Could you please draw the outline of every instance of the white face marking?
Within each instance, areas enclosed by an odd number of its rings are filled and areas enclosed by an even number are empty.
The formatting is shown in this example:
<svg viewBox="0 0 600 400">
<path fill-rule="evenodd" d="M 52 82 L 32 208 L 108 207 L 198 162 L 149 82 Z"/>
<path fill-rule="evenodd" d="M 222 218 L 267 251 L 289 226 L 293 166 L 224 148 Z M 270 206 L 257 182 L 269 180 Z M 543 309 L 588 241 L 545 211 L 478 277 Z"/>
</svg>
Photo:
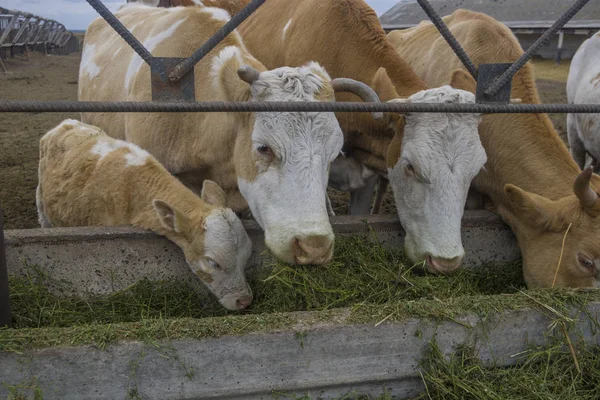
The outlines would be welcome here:
<svg viewBox="0 0 600 400">
<path fill-rule="evenodd" d="M 156 47 L 159 44 L 164 40 L 172 36 L 177 29 L 185 20 L 185 18 L 172 24 L 169 28 L 162 32 L 148 38 L 142 43 L 148 51 L 152 52 Z M 143 63 L 143 61 L 140 56 L 134 53 L 132 58 L 129 64 L 126 74 L 125 82 L 125 86 L 128 90 L 131 84 L 134 77 L 138 72 Z"/>
<path fill-rule="evenodd" d="M 231 17 L 227 11 L 223 9 L 214 7 L 206 7 L 202 9 L 202 12 L 205 12 L 209 14 L 215 19 L 220 21 L 227 22 L 231 19 Z"/>
<path fill-rule="evenodd" d="M 211 72 L 210 74 L 213 79 L 213 84 L 215 88 L 220 88 L 220 79 L 219 79 L 222 67 L 230 60 L 235 56 L 240 66 L 243 62 L 241 55 L 241 51 L 239 47 L 235 46 L 227 46 L 222 49 L 217 56 L 213 57 L 211 64 Z"/>
<path fill-rule="evenodd" d="M 193 3 L 199 6 L 204 6 L 204 4 L 199 0 L 193 0 Z"/>
<path fill-rule="evenodd" d="M 252 251 L 252 243 L 241 222 L 229 208 L 219 208 L 212 211 L 205 221 L 204 257 L 199 260 L 187 261 L 194 272 L 200 271 L 210 274 L 213 282 L 203 282 L 216 296 L 224 307 L 231 309 L 237 309 L 236 301 L 241 297 L 253 295 L 245 277 L 245 270 Z"/>
<path fill-rule="evenodd" d="M 291 24 L 292 20 L 293 19 L 289 19 L 289 20 L 284 27 L 282 33 L 282 40 L 285 40 L 286 33 Z"/>
<path fill-rule="evenodd" d="M 473 114 L 448 114 L 418 113 L 407 115 L 401 154 L 396 166 L 387 170 L 393 191 L 399 217 L 406 232 L 405 249 L 408 257 L 417 262 L 429 256 L 442 259 L 451 260 L 464 255 L 461 239 L 461 223 L 468 190 L 472 180 L 482 168 L 486 161 L 486 155 L 478 135 L 479 115 Z M 474 94 L 444 86 L 443 87 L 422 91 L 410 97 L 411 103 L 474 103 Z"/>
<path fill-rule="evenodd" d="M 567 80 L 567 92 L 568 102 L 572 104 L 600 104 L 600 35 L 597 34 L 583 42 L 572 59 Z M 596 159 L 600 159 L 600 114 L 568 114 L 568 123 L 567 128 L 570 148 L 573 153 L 574 148 L 586 152 Z M 581 165 L 585 160 L 585 153 L 576 155 L 576 160 Z"/>
<path fill-rule="evenodd" d="M 99 161 L 114 151 L 124 147 L 129 149 L 129 152 L 124 156 L 127 166 L 139 166 L 144 165 L 150 156 L 149 153 L 135 145 L 121 140 L 115 140 L 99 139 L 97 143 L 92 148 L 90 151 L 92 154 L 100 156 Z"/>
<path fill-rule="evenodd" d="M 79 76 L 83 75 L 83 73 L 87 74 L 88 78 L 91 79 L 95 78 L 100 72 L 100 67 L 92 61 L 95 54 L 96 45 L 92 44 L 93 45 L 86 44 L 83 50 L 80 66 Z"/>
<path fill-rule="evenodd" d="M 289 262 L 295 262 L 293 244 L 296 239 L 319 237 L 323 247 L 334 242 L 326 208 L 326 192 L 329 164 L 340 153 L 343 142 L 343 134 L 333 113 L 265 113 L 256 113 L 252 136 L 254 152 L 261 146 L 269 146 L 274 156 L 272 160 L 266 160 L 258 152 L 258 175 L 253 182 L 238 178 L 239 189 L 248 202 L 254 216 L 264 230 L 267 245 L 279 259 Z M 315 95 L 323 85 L 323 81 L 314 71 L 328 77 L 323 69 L 312 63 L 310 67 L 291 68 L 285 67 L 261 73 L 259 79 L 251 85 L 253 101 L 315 101 Z"/>
</svg>

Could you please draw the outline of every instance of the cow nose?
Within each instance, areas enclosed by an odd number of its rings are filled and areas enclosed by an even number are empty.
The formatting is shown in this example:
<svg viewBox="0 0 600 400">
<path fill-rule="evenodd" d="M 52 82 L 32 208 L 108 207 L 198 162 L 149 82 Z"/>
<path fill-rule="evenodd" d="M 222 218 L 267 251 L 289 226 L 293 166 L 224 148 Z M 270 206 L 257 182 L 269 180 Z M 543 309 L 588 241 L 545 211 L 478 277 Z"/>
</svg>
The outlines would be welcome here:
<svg viewBox="0 0 600 400">
<path fill-rule="evenodd" d="M 238 309 L 244 309 L 248 307 L 251 303 L 253 299 L 252 295 L 244 295 L 246 296 L 242 296 L 236 300 L 236 305 Z"/>
<path fill-rule="evenodd" d="M 427 267 L 430 272 L 438 272 L 444 274 L 448 274 L 456 270 L 460 265 L 464 256 L 458 256 L 451 259 L 446 259 L 446 258 L 427 256 Z"/>
<path fill-rule="evenodd" d="M 334 237 L 332 233 L 327 235 L 296 236 L 293 242 L 293 253 L 296 264 L 324 264 L 331 260 L 333 252 Z"/>
</svg>

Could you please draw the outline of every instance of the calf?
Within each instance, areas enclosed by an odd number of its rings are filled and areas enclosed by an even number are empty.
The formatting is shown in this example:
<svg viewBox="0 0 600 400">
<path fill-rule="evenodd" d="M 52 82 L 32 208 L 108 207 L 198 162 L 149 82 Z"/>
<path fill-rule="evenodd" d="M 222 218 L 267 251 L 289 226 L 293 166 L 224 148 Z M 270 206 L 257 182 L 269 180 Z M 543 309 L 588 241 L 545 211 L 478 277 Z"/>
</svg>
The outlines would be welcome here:
<svg viewBox="0 0 600 400">
<path fill-rule="evenodd" d="M 568 102 L 572 104 L 600 104 L 600 32 L 582 43 L 573 58 L 570 67 L 567 83 L 567 92 Z M 567 130 L 570 152 L 577 163 L 582 169 L 585 165 L 586 154 L 590 155 L 597 170 L 600 169 L 598 162 L 600 158 L 600 114 L 567 114 Z"/>
<path fill-rule="evenodd" d="M 245 279 L 244 270 L 251 253 L 251 242 L 240 221 L 230 208 L 225 208 L 225 192 L 212 181 L 204 181 L 201 199 L 176 179 L 151 155 L 133 144 L 111 138 L 98 127 L 68 119 L 44 135 L 40 143 L 39 181 L 36 196 L 39 220 L 42 227 L 63 226 L 98 226 L 131 225 L 150 230 L 166 237 L 182 249 L 188 265 L 227 309 L 233 310 L 246 308 L 252 302 L 252 292 Z"/>
</svg>

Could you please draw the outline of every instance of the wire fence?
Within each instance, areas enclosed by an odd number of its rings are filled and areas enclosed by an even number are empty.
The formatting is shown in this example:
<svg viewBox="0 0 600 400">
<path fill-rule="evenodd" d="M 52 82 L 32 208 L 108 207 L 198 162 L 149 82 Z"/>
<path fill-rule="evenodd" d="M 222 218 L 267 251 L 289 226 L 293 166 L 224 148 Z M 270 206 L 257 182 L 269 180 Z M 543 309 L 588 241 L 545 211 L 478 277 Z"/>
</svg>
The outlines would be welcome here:
<svg viewBox="0 0 600 400">
<path fill-rule="evenodd" d="M 29 51 L 38 51 L 46 54 L 65 55 L 79 51 L 79 39 L 58 22 L 53 20 L 44 18 L 28 13 L 14 10 L 10 10 L 0 7 L 0 67 L 4 73 L 8 72 L 1 58 L 13 57 L 17 54 L 25 54 L 29 59 Z"/>
</svg>

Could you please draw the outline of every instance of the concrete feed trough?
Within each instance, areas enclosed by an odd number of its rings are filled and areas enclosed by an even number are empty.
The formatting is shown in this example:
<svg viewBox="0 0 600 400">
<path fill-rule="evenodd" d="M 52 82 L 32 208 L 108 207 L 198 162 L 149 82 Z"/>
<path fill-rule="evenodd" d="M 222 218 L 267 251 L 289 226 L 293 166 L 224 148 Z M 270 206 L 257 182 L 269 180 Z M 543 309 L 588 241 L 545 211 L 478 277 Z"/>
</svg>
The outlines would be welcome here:
<svg viewBox="0 0 600 400">
<path fill-rule="evenodd" d="M 0 397 L 16 392 L 43 395 L 43 399 L 118 398 L 170 399 L 263 399 L 308 394 L 313 397 L 335 398 L 352 391 L 364 394 L 377 395 L 386 392 L 397 398 L 414 397 L 423 391 L 418 366 L 433 340 L 444 355 L 450 355 L 459 347 L 470 346 L 485 365 L 508 366 L 517 362 L 516 355 L 535 345 L 543 345 L 552 329 L 550 324 L 558 315 L 530 307 L 529 294 L 523 293 L 464 302 L 465 306 L 449 318 L 437 318 L 432 311 L 439 299 L 423 299 L 410 302 L 315 311 L 244 315 L 195 319 L 180 319 L 59 328 L 0 330 L 0 383 Z M 53 277 L 54 291 L 86 297 L 120 290 L 142 279 L 194 279 L 178 250 L 165 239 L 139 230 L 120 228 L 103 229 L 79 228 L 6 231 L 9 275 L 25 274 L 27 264 L 33 264 Z M 466 268 L 473 268 L 484 263 L 501 263 L 518 260 L 520 255 L 512 233 L 498 218 L 487 212 L 467 212 L 463 222 L 463 243 L 467 253 Z M 379 240 L 387 246 L 402 246 L 403 233 L 396 218 L 373 215 L 366 220 L 349 217 L 337 217 L 331 220 L 338 235 L 359 234 L 374 230 Z M 572 317 L 571 333 L 591 344 L 600 344 L 594 328 L 600 312 L 600 303 L 592 302 L 560 313 L 560 318 Z M 261 232 L 252 222 L 246 225 L 255 247 L 250 275 L 267 266 Z M 481 302 L 497 304 L 493 313 L 482 312 Z M 518 305 L 506 306 L 508 296 L 520 299 Z M 100 345 L 100 337 L 111 337 L 108 346 Z"/>
</svg>

